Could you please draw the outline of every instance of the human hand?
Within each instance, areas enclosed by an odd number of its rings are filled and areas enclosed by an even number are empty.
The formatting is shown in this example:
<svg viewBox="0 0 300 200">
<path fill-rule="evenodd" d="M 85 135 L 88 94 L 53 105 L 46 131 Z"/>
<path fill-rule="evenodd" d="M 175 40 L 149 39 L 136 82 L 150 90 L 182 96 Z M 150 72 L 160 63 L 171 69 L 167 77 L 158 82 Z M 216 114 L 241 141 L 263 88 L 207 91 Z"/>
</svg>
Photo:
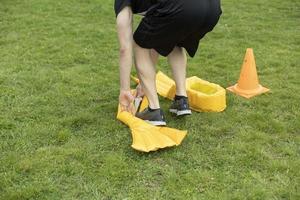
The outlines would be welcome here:
<svg viewBox="0 0 300 200">
<path fill-rule="evenodd" d="M 130 114 L 134 114 L 134 110 L 135 110 L 133 103 L 134 101 L 134 97 L 131 92 L 130 90 L 121 90 L 120 93 L 119 98 L 119 102 L 121 109 L 121 111 L 126 111 L 132 113 Z"/>
</svg>

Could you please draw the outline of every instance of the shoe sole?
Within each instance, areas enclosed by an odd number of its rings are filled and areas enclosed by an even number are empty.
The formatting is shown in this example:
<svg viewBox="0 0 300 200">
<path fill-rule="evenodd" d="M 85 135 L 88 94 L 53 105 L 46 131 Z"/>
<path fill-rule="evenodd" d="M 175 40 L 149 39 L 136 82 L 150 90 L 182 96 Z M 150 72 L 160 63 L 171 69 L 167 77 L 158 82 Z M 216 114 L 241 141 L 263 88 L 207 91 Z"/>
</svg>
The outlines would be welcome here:
<svg viewBox="0 0 300 200">
<path fill-rule="evenodd" d="M 176 109 L 169 109 L 170 112 L 176 114 L 177 116 L 190 115 L 192 114 L 191 110 L 185 110 L 179 111 Z"/>
<path fill-rule="evenodd" d="M 166 122 L 162 121 L 153 121 L 145 120 L 146 122 L 155 126 L 166 126 Z"/>
</svg>

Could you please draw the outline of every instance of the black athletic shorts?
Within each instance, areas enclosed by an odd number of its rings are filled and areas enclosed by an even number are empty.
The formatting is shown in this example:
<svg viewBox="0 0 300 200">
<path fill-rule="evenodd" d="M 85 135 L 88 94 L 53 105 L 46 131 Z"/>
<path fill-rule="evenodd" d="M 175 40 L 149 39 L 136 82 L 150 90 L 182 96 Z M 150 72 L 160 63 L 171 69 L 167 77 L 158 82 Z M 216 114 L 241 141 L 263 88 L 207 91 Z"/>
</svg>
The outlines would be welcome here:
<svg viewBox="0 0 300 200">
<path fill-rule="evenodd" d="M 134 13 L 146 13 L 133 36 L 136 43 L 143 48 L 154 49 L 161 55 L 166 56 L 173 50 L 175 46 L 184 47 L 190 56 L 193 57 L 198 49 L 200 39 L 204 37 L 206 33 L 210 32 L 214 28 L 218 21 L 222 12 L 220 4 L 220 0 L 115 0 L 115 7 L 116 15 L 126 6 L 131 6 Z"/>
</svg>

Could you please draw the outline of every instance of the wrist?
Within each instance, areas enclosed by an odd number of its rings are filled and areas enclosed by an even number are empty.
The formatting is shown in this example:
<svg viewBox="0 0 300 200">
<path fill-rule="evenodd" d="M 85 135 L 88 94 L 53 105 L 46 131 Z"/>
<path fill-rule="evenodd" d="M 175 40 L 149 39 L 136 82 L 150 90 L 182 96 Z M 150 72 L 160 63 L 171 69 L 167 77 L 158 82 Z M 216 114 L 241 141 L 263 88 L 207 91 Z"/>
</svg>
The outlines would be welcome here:
<svg viewBox="0 0 300 200">
<path fill-rule="evenodd" d="M 120 93 L 123 92 L 127 92 L 131 91 L 129 87 L 121 87 L 120 89 Z"/>
<path fill-rule="evenodd" d="M 127 70 L 122 70 L 120 67 L 120 90 L 123 91 L 130 91 L 130 70 L 128 73 Z"/>
<path fill-rule="evenodd" d="M 130 78 L 127 78 L 129 79 L 125 81 L 123 76 L 123 81 L 121 76 L 120 87 L 120 91 L 130 91 L 131 90 L 130 85 Z"/>
</svg>

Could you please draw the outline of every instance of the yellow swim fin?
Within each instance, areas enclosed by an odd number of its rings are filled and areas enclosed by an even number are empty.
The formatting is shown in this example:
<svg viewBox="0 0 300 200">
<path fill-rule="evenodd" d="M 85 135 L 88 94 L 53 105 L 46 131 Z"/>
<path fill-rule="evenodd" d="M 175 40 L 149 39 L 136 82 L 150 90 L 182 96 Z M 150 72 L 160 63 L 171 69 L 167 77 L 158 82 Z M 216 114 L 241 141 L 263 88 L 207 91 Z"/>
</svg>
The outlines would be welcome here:
<svg viewBox="0 0 300 200">
<path fill-rule="evenodd" d="M 155 151 L 159 149 L 174 146 L 179 146 L 187 133 L 187 131 L 181 131 L 176 129 L 165 127 L 157 127 L 150 124 L 136 117 L 130 113 L 125 111 L 121 112 L 120 105 L 118 109 L 117 119 L 121 121 L 127 125 L 131 129 L 132 139 L 132 143 L 131 147 L 136 150 L 146 152 Z M 140 109 L 148 106 L 148 103 L 146 97 L 144 97 L 142 103 L 141 101 Z"/>
<path fill-rule="evenodd" d="M 189 78 L 187 78 L 186 81 L 187 94 L 189 99 L 190 108 L 196 111 L 201 112 L 219 112 L 223 111 L 226 107 L 226 93 L 225 89 L 218 85 L 201 79 L 195 76 Z M 156 84 L 157 90 L 160 95 L 169 99 L 173 100 L 176 92 L 176 86 L 174 81 L 162 72 L 158 71 L 156 78 Z"/>
<path fill-rule="evenodd" d="M 176 92 L 176 86 L 174 81 L 166 75 L 160 71 L 159 70 L 156 76 L 156 85 L 158 94 L 162 96 L 163 97 L 167 98 L 171 100 L 173 100 Z"/>
<path fill-rule="evenodd" d="M 187 90 L 187 94 L 189 98 L 189 102 L 191 109 L 201 112 L 220 112 L 226 109 L 226 90 L 220 86 L 216 84 L 203 80 L 195 76 L 192 77 L 188 78 L 187 77 L 186 84 Z"/>
<path fill-rule="evenodd" d="M 226 109 L 226 90 L 219 85 L 201 79 L 195 76 L 192 77 L 188 78 L 187 77 L 186 82 L 187 93 L 189 100 L 190 108 L 195 111 L 202 112 L 220 112 Z M 159 71 L 156 76 L 156 85 L 158 94 L 163 97 L 173 100 L 176 92 L 176 86 L 174 81 L 166 75 L 163 72 Z M 137 82 L 139 82 L 137 78 L 131 77 Z"/>
<path fill-rule="evenodd" d="M 135 83 L 139 84 L 139 79 L 136 77 L 132 75 L 131 74 L 131 78 Z"/>
</svg>

